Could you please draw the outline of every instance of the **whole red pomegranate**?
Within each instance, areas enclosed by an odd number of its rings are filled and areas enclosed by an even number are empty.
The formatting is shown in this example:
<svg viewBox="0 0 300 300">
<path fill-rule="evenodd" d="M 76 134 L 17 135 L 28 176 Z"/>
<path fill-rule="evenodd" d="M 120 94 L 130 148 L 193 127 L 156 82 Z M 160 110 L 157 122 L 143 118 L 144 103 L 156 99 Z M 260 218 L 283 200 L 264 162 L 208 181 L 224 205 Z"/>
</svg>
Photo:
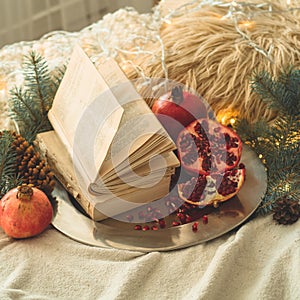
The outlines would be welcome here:
<svg viewBox="0 0 300 300">
<path fill-rule="evenodd" d="M 24 184 L 11 190 L 1 199 L 0 206 L 0 224 L 5 233 L 9 236 L 15 238 L 25 238 L 34 236 L 45 230 L 47 226 L 52 222 L 53 210 L 50 202 L 46 195 L 40 190 L 29 185 Z"/>
<path fill-rule="evenodd" d="M 176 141 L 178 135 L 181 130 L 193 121 L 197 119 L 207 117 L 207 109 L 204 103 L 204 100 L 198 97 L 187 91 L 183 91 L 180 86 L 176 86 L 169 92 L 162 96 L 153 103 L 152 110 L 153 112 L 164 127 L 172 139 Z"/>
<path fill-rule="evenodd" d="M 228 127 L 222 125 L 216 121 L 205 118 L 196 120 L 190 124 L 180 132 L 177 141 L 178 155 L 181 162 L 181 166 L 190 173 L 195 174 L 202 174 L 207 175 L 213 173 L 223 173 L 236 167 L 239 163 L 242 151 L 242 143 L 237 133 Z"/>
<path fill-rule="evenodd" d="M 241 188 L 244 182 L 245 178 L 245 166 L 241 163 L 239 167 L 240 168 L 227 171 L 223 174 L 215 173 L 216 174 L 206 175 L 200 174 L 193 176 L 185 182 L 178 184 L 178 193 L 181 199 L 191 204 L 204 206 L 208 205 L 212 205 L 217 206 L 219 202 L 223 202 L 228 200 L 237 194 Z"/>
</svg>

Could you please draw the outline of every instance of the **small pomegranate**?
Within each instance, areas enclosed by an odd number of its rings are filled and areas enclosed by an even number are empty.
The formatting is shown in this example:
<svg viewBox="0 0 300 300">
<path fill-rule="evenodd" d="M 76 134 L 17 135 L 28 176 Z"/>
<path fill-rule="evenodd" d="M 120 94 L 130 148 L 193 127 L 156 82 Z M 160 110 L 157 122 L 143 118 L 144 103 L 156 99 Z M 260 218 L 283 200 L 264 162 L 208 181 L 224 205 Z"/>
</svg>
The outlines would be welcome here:
<svg viewBox="0 0 300 300">
<path fill-rule="evenodd" d="M 178 135 L 181 130 L 193 121 L 197 119 L 207 117 L 207 109 L 202 99 L 186 91 L 183 91 L 180 86 L 175 86 L 172 90 L 155 101 L 152 110 L 173 140 L 176 141 Z"/>
<path fill-rule="evenodd" d="M 217 174 L 205 175 L 201 174 L 192 177 L 187 181 L 183 183 L 178 184 L 178 193 L 181 199 L 191 204 L 195 205 L 199 205 L 203 206 L 210 205 L 218 206 L 218 202 L 223 202 L 231 198 L 236 195 L 241 188 L 244 182 L 245 178 L 245 167 L 241 164 L 240 168 L 227 171 L 223 174 Z"/>
<path fill-rule="evenodd" d="M 40 190 L 29 185 L 24 184 L 11 190 L 1 199 L 0 206 L 0 224 L 5 233 L 9 236 L 15 238 L 25 238 L 34 236 L 45 230 L 47 226 L 51 223 L 53 215 L 53 210 L 50 202 L 45 193 Z"/>
<path fill-rule="evenodd" d="M 180 132 L 177 141 L 178 155 L 183 168 L 190 173 L 195 174 L 202 174 L 207 175 L 211 173 L 223 173 L 228 170 L 234 169 L 239 163 L 242 151 L 242 143 L 238 135 L 231 129 L 213 120 L 204 118 L 196 120 L 190 124 Z"/>
</svg>

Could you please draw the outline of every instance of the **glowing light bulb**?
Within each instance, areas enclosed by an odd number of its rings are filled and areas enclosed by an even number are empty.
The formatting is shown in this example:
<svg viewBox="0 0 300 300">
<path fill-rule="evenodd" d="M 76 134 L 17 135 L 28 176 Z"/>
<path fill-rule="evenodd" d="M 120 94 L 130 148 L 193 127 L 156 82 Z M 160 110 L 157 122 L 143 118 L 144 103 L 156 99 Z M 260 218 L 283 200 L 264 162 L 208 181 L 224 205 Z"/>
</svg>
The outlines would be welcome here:
<svg viewBox="0 0 300 300">
<path fill-rule="evenodd" d="M 223 124 L 223 126 L 226 122 L 226 118 L 227 120 L 226 116 L 223 116 L 221 119 L 221 124 Z"/>
<path fill-rule="evenodd" d="M 233 118 L 231 118 L 229 122 L 230 122 L 231 125 L 235 124 L 236 120 Z"/>
<path fill-rule="evenodd" d="M 219 122 L 223 125 L 231 125 L 235 124 L 237 115 L 238 114 L 234 111 L 229 110 L 231 111 L 222 110 L 224 111 L 220 111 L 217 118 Z"/>
<path fill-rule="evenodd" d="M 251 29 L 254 27 L 255 23 L 252 21 L 250 21 L 246 20 L 248 21 L 243 21 L 239 23 L 239 27 L 240 27 L 244 29 Z"/>
<path fill-rule="evenodd" d="M 169 25 L 173 24 L 172 23 L 170 19 L 164 19 L 164 23 L 168 24 Z"/>
<path fill-rule="evenodd" d="M 6 95 L 7 89 L 7 85 L 6 81 L 2 80 L 0 80 L 0 98 L 2 98 Z"/>
</svg>

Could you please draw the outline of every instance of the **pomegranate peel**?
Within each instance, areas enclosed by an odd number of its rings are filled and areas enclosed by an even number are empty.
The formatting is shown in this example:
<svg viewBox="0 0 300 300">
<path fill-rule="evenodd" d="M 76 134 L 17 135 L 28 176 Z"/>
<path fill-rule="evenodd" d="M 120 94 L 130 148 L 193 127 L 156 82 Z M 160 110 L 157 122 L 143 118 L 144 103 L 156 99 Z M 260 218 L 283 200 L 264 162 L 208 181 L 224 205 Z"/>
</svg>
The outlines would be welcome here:
<svg viewBox="0 0 300 300">
<path fill-rule="evenodd" d="M 53 210 L 50 201 L 43 191 L 29 185 L 24 184 L 11 190 L 2 197 L 0 204 L 0 224 L 5 233 L 9 236 L 15 238 L 26 238 L 34 236 L 45 230 L 47 226 L 51 223 L 53 215 Z"/>
<path fill-rule="evenodd" d="M 172 90 L 165 94 L 155 101 L 152 107 L 152 111 L 156 116 L 173 140 L 176 141 L 179 133 L 183 128 L 195 120 L 201 118 L 205 118 L 207 115 L 207 108 L 205 104 L 203 99 L 187 91 L 183 91 L 181 86 L 175 86 Z"/>
</svg>

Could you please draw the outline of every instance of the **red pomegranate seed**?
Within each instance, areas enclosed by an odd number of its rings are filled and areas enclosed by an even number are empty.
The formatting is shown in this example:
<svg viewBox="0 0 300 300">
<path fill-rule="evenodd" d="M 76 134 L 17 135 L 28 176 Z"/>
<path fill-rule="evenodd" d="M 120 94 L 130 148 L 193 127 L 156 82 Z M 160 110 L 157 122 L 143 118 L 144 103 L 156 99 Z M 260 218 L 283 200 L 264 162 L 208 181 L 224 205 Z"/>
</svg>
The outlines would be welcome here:
<svg viewBox="0 0 300 300">
<path fill-rule="evenodd" d="M 143 231 L 147 231 L 151 228 L 147 225 L 146 225 L 145 226 L 144 225 L 142 229 Z"/>
<path fill-rule="evenodd" d="M 186 220 L 185 218 L 186 223 L 190 223 L 192 220 L 191 216 L 187 215 L 186 216 Z"/>
<path fill-rule="evenodd" d="M 130 223 L 133 219 L 134 218 L 133 215 L 127 215 L 126 218 Z"/>
<path fill-rule="evenodd" d="M 140 225 L 135 225 L 134 228 L 134 230 L 142 230 L 142 226 Z"/>
<path fill-rule="evenodd" d="M 150 206 L 147 207 L 147 212 L 152 212 L 153 210 L 154 209 Z"/>
<path fill-rule="evenodd" d="M 178 210 L 179 213 L 185 213 L 187 210 L 185 207 L 181 206 Z"/>
<path fill-rule="evenodd" d="M 202 218 L 202 220 L 203 224 L 207 224 L 208 222 L 208 216 L 206 215 L 205 214 Z"/>
<path fill-rule="evenodd" d="M 161 219 L 160 221 L 159 219 L 159 224 L 160 228 L 165 228 L 166 226 L 165 220 Z"/>
<path fill-rule="evenodd" d="M 186 222 L 186 218 L 184 214 L 180 212 L 178 214 L 177 212 L 177 217 L 180 219 L 181 223 L 185 224 Z"/>
<path fill-rule="evenodd" d="M 198 229 L 198 225 L 199 223 L 198 222 L 194 222 L 192 226 L 192 229 L 195 233 Z"/>
<path fill-rule="evenodd" d="M 151 230 L 157 231 L 159 229 L 157 225 L 153 225 L 151 228 Z"/>
<path fill-rule="evenodd" d="M 172 226 L 179 226 L 180 224 L 180 222 L 174 221 L 172 222 Z"/>
</svg>

